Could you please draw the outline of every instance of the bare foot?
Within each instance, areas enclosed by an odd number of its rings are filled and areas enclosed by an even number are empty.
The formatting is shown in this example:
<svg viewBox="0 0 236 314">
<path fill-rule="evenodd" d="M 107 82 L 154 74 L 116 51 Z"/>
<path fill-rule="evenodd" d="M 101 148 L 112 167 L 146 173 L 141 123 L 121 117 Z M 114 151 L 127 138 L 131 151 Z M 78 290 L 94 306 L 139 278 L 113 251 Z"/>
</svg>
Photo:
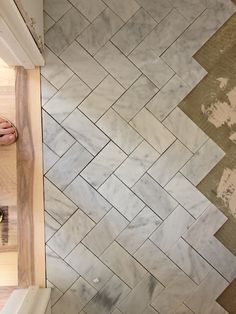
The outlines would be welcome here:
<svg viewBox="0 0 236 314">
<path fill-rule="evenodd" d="M 9 145 L 15 142 L 17 138 L 17 133 L 15 128 L 10 122 L 5 119 L 0 117 L 0 145 Z"/>
</svg>

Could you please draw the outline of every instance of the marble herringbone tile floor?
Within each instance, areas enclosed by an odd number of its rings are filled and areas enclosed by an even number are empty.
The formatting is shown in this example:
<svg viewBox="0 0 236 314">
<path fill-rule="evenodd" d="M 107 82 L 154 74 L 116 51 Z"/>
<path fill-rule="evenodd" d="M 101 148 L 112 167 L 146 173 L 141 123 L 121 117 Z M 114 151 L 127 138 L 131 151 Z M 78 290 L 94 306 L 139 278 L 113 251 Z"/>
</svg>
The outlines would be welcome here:
<svg viewBox="0 0 236 314">
<path fill-rule="evenodd" d="M 195 187 L 223 157 L 225 153 L 178 108 L 178 104 L 201 80 L 207 73 L 192 57 L 196 52 L 226 21 L 235 11 L 235 6 L 228 0 L 45 0 L 45 53 L 46 65 L 42 70 L 42 89 L 44 132 L 45 184 L 45 206 L 48 286 L 53 287 L 52 298 L 52 314 L 153 313 L 195 313 L 208 314 L 227 313 L 215 300 L 236 276 L 236 257 L 213 236 L 228 219 Z"/>
</svg>

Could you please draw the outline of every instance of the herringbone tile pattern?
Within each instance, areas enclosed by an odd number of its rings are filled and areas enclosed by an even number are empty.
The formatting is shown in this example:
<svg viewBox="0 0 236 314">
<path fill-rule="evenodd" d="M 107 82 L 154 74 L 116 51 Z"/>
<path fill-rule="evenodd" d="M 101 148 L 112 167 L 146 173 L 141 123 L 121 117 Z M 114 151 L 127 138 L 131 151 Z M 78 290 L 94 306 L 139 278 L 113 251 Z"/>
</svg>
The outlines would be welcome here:
<svg viewBox="0 0 236 314">
<path fill-rule="evenodd" d="M 45 0 L 45 53 L 46 65 L 42 70 L 42 98 L 44 117 L 45 205 L 48 286 L 52 287 L 52 314 L 155 313 L 195 313 L 208 314 L 227 313 L 215 302 L 217 298 L 236 276 L 236 258 L 213 236 L 226 221 L 226 217 L 195 187 L 219 161 L 225 153 L 176 106 L 192 90 L 207 73 L 193 58 L 194 53 L 216 32 L 235 11 L 234 5 L 228 0 Z"/>
</svg>

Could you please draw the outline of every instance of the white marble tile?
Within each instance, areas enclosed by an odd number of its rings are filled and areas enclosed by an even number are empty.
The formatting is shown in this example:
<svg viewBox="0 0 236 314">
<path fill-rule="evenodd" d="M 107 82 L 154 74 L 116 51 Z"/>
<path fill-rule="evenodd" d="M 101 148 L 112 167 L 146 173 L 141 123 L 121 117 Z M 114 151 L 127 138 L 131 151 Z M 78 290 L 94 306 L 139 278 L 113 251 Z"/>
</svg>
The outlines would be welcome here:
<svg viewBox="0 0 236 314">
<path fill-rule="evenodd" d="M 145 174 L 134 186 L 132 189 L 156 214 L 161 218 L 164 219 L 176 208 L 178 203 L 157 183 L 147 174 Z"/>
<path fill-rule="evenodd" d="M 71 4 L 66 0 L 45 0 L 44 3 L 44 9 L 48 14 L 50 16 L 56 21 L 60 19 L 71 7 Z"/>
<path fill-rule="evenodd" d="M 155 117 L 159 119 L 157 120 L 163 121 L 167 116 L 183 99 L 190 91 L 190 87 L 179 77 L 175 74 L 164 87 L 154 96 L 146 106 L 147 109 L 152 112 Z"/>
<path fill-rule="evenodd" d="M 195 221 L 193 217 L 182 207 L 179 205 L 163 222 L 151 236 L 150 238 L 155 244 L 157 246 L 164 252 L 168 251 L 180 238 L 189 228 L 194 222 Z"/>
<path fill-rule="evenodd" d="M 165 186 L 170 180 L 181 168 L 192 156 L 192 154 L 182 143 L 177 140 L 160 156 L 160 157 L 148 171 L 148 175 L 149 173 L 161 186 Z"/>
<path fill-rule="evenodd" d="M 100 49 L 98 53 L 95 55 L 95 59 L 101 64 L 102 64 L 105 69 L 125 88 L 129 88 L 135 80 L 139 77 L 141 73 L 111 42 L 108 42 L 104 47 Z"/>
<path fill-rule="evenodd" d="M 42 106 L 44 106 L 47 102 L 57 91 L 57 89 L 48 81 L 41 75 L 40 77 L 41 81 L 40 80 L 41 86 L 41 96 Z"/>
<path fill-rule="evenodd" d="M 174 141 L 175 139 L 174 135 L 170 133 L 168 129 L 159 122 L 147 109 L 144 108 L 131 120 L 130 125 L 145 138 L 147 142 L 153 146 L 159 153 L 163 153 Z"/>
<path fill-rule="evenodd" d="M 130 155 L 121 165 L 115 172 L 115 175 L 129 187 L 131 188 L 141 177 L 147 170 L 155 161 L 159 156 L 159 153 L 154 149 L 145 141 L 143 141 Z"/>
<path fill-rule="evenodd" d="M 59 56 L 63 50 L 69 46 L 76 38 L 89 24 L 89 23 L 78 10 L 73 7 L 53 26 L 48 31 L 45 35 L 45 43 L 55 54 Z"/>
<path fill-rule="evenodd" d="M 89 232 L 95 225 L 93 221 L 86 215 L 80 210 L 77 210 L 66 222 L 53 236 L 48 242 L 48 246 L 56 252 L 60 257 L 65 258 L 75 247 Z"/>
<path fill-rule="evenodd" d="M 125 55 L 127 55 L 146 37 L 156 25 L 156 23 L 152 18 L 146 11 L 141 8 L 117 33 L 113 36 L 112 41 Z"/>
<path fill-rule="evenodd" d="M 142 209 L 144 207 L 144 203 L 130 190 L 119 180 L 116 176 L 112 175 L 105 182 L 98 190 L 116 209 L 120 211 L 120 213 L 124 215 L 127 219 L 131 221 Z"/>
<path fill-rule="evenodd" d="M 51 282 L 47 280 L 47 285 L 46 283 L 47 288 L 51 288 L 51 306 L 53 306 L 60 298 L 63 294 L 59 289 L 54 286 Z"/>
<path fill-rule="evenodd" d="M 178 275 L 182 273 L 180 269 L 158 248 L 149 240 L 148 240 L 135 252 L 134 256 L 151 274 L 165 286 L 175 279 Z"/>
<path fill-rule="evenodd" d="M 224 156 L 225 154 L 223 150 L 213 141 L 210 138 L 193 156 L 181 170 L 181 172 L 188 180 L 192 182 L 195 186 L 199 184 L 202 179 L 211 171 Z"/>
<path fill-rule="evenodd" d="M 59 189 L 64 190 L 73 180 L 80 172 L 91 160 L 93 157 L 83 146 L 76 142 L 60 159 L 48 172 L 46 175 L 47 178 L 56 185 Z"/>
<path fill-rule="evenodd" d="M 96 54 L 97 51 L 119 30 L 123 24 L 123 22 L 114 12 L 107 8 L 94 20 L 92 24 L 83 31 L 77 39 L 78 42 L 92 55 Z"/>
<path fill-rule="evenodd" d="M 121 17 L 124 22 L 126 22 L 130 19 L 132 15 L 134 15 L 137 10 L 138 10 L 140 6 L 138 5 L 136 1 L 132 0 L 104 0 L 104 1 L 115 13 Z"/>
<path fill-rule="evenodd" d="M 45 66 L 41 68 L 41 74 L 53 85 L 58 89 L 59 89 L 65 84 L 68 79 L 72 77 L 73 73 L 58 57 L 45 46 L 43 55 L 45 60 Z"/>
<path fill-rule="evenodd" d="M 212 268 L 193 248 L 182 239 L 180 238 L 176 244 L 169 250 L 166 252 L 167 256 L 183 270 L 195 283 L 199 285 L 201 282 L 207 275 Z"/>
<path fill-rule="evenodd" d="M 55 23 L 55 22 L 44 10 L 43 14 L 44 28 L 44 33 L 46 33 Z"/>
<path fill-rule="evenodd" d="M 109 75 L 98 85 L 98 86 L 81 104 L 79 107 L 80 110 L 94 122 L 96 122 L 112 105 L 123 93 L 125 91 L 123 87 L 115 80 Z"/>
<path fill-rule="evenodd" d="M 210 201 L 194 186 L 181 174 L 177 173 L 173 179 L 165 186 L 166 191 L 176 199 L 194 218 L 198 218 L 203 212 L 210 204 Z"/>
<path fill-rule="evenodd" d="M 175 310 L 175 314 L 193 314 L 193 312 L 184 304 L 183 304 Z"/>
<path fill-rule="evenodd" d="M 193 152 L 195 152 L 205 143 L 208 138 L 208 136 L 189 118 L 182 110 L 177 107 L 170 114 L 163 122 L 164 125 L 186 146 Z"/>
<path fill-rule="evenodd" d="M 46 263 L 47 279 L 54 285 L 63 292 L 65 292 L 73 283 L 79 277 L 78 273 L 77 273 L 66 263 L 48 247 L 46 247 Z"/>
<path fill-rule="evenodd" d="M 133 254 L 145 241 L 160 224 L 162 221 L 154 212 L 147 207 L 145 207 L 132 221 L 118 237 L 116 241 L 122 246 L 130 253 Z"/>
<path fill-rule="evenodd" d="M 100 0 L 70 0 L 73 5 L 91 22 L 106 8 L 105 4 Z"/>
<path fill-rule="evenodd" d="M 112 206 L 91 186 L 81 177 L 79 176 L 65 189 L 64 193 L 76 203 L 90 218 L 96 222 L 97 222 L 110 210 Z"/>
<path fill-rule="evenodd" d="M 118 100 L 113 106 L 113 109 L 121 115 L 126 121 L 130 121 L 145 105 L 158 91 L 158 89 L 149 79 L 142 75 Z"/>
<path fill-rule="evenodd" d="M 146 274 L 146 270 L 129 254 L 119 245 L 115 242 L 113 242 L 111 246 L 109 246 L 101 256 L 100 258 L 107 266 L 113 270 L 116 275 L 117 275 L 132 288 L 138 284 Z"/>
<path fill-rule="evenodd" d="M 149 306 L 148 306 L 144 312 L 141 314 L 157 314 L 158 313 L 153 307 Z"/>
<path fill-rule="evenodd" d="M 85 84 L 75 75 L 74 75 L 49 101 L 45 104 L 44 109 L 56 120 L 60 123 L 76 108 L 91 91 L 89 87 Z"/>
<path fill-rule="evenodd" d="M 135 0 L 147 11 L 148 11 L 151 16 L 158 22 L 159 22 L 171 11 L 172 7 L 169 1 L 163 0 Z"/>
<path fill-rule="evenodd" d="M 98 188 L 115 170 L 126 158 L 128 156 L 112 142 L 109 142 L 107 146 L 105 146 L 103 150 L 97 155 L 81 173 L 81 176 L 87 181 L 95 188 Z"/>
<path fill-rule="evenodd" d="M 101 289 L 104 285 L 113 275 L 112 271 L 107 267 L 91 252 L 83 245 L 81 243 L 66 257 L 66 262 L 70 264 L 81 276 L 97 290 Z"/>
<path fill-rule="evenodd" d="M 43 144 L 43 154 L 44 170 L 44 174 L 56 163 L 59 158 L 57 154 L 50 149 L 47 145 Z"/>
<path fill-rule="evenodd" d="M 87 314 L 110 313 L 117 313 L 116 311 L 112 312 L 116 305 L 129 293 L 130 289 L 125 283 L 116 276 L 113 276 L 97 294 L 88 304 L 84 309 Z"/>
<path fill-rule="evenodd" d="M 140 144 L 142 140 L 141 136 L 122 119 L 113 109 L 109 109 L 101 119 L 97 122 L 97 126 L 115 142 L 120 148 L 124 150 L 125 153 L 129 154 Z"/>
<path fill-rule="evenodd" d="M 124 313 L 128 314 L 132 314 L 143 313 L 147 307 L 156 297 L 164 288 L 154 277 L 149 274 L 147 274 L 137 285 L 125 299 L 118 306 L 121 310 Z"/>
<path fill-rule="evenodd" d="M 66 220 L 76 211 L 77 207 L 75 204 L 74 204 L 58 189 L 49 181 L 46 179 L 44 180 L 45 202 L 45 210 L 57 221 L 61 224 L 65 223 Z"/>
<path fill-rule="evenodd" d="M 44 215 L 45 227 L 45 242 L 47 242 L 53 235 L 61 226 L 54 218 L 45 211 Z"/>
<path fill-rule="evenodd" d="M 203 0 L 169 0 L 169 1 L 172 5 L 174 7 L 190 22 L 194 21 L 206 8 L 206 2 Z"/>
<path fill-rule="evenodd" d="M 96 61 L 96 60 L 89 55 L 75 40 L 66 50 L 64 50 L 60 57 L 90 88 L 94 88 L 106 77 L 107 73 Z"/>
<path fill-rule="evenodd" d="M 114 314 L 122 314 L 122 312 L 118 309 L 117 308 L 111 313 Z"/>
<path fill-rule="evenodd" d="M 81 277 L 66 291 L 66 292 L 56 304 L 52 309 L 52 314 L 65 314 L 63 313 L 77 314 L 93 297 L 96 293 L 98 291 L 92 287 Z"/>
<path fill-rule="evenodd" d="M 113 208 L 107 213 L 86 237 L 82 241 L 85 246 L 92 251 L 95 255 L 100 256 L 104 251 L 126 227 L 129 223 L 117 210 Z"/>
<path fill-rule="evenodd" d="M 86 116 L 77 109 L 76 109 L 63 121 L 62 125 L 69 131 L 67 132 L 71 133 L 91 154 L 95 155 L 107 144 L 109 140 L 107 136 L 98 129 Z"/>
</svg>

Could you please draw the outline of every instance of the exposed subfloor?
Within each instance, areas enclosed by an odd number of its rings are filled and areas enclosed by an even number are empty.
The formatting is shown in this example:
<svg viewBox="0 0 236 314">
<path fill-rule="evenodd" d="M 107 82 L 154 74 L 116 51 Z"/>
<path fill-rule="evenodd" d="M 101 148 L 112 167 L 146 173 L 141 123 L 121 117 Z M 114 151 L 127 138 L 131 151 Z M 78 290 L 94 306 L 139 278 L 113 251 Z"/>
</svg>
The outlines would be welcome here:
<svg viewBox="0 0 236 314">
<path fill-rule="evenodd" d="M 46 66 L 41 70 L 44 133 L 46 256 L 48 286 L 52 288 L 52 314 L 155 313 L 235 313 L 224 309 L 216 300 L 236 277 L 236 259 L 231 246 L 229 250 L 225 241 L 220 242 L 214 235 L 225 223 L 229 217 L 215 206 L 214 201 L 203 188 L 199 189 L 203 180 L 225 157 L 226 149 L 200 125 L 194 123 L 184 104 L 178 106 L 186 96 L 203 84 L 209 70 L 198 63 L 193 57 L 196 53 L 222 26 L 235 13 L 235 5 L 228 0 L 69 0 L 45 0 L 45 52 Z M 188 96 L 186 104 L 197 106 Z"/>
</svg>

